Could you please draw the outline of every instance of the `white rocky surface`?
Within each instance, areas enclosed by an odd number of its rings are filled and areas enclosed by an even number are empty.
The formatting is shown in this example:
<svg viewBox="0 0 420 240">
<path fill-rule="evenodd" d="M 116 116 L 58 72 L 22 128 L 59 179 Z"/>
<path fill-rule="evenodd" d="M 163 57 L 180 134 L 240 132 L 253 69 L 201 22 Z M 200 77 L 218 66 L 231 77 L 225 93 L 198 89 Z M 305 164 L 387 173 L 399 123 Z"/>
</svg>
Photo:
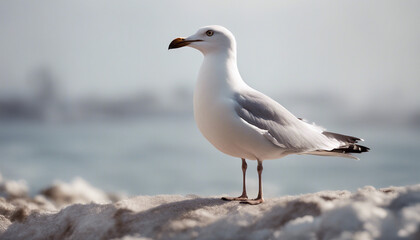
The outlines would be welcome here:
<svg viewBox="0 0 420 240">
<path fill-rule="evenodd" d="M 346 191 L 325 191 L 297 196 L 289 196 L 267 199 L 263 204 L 256 206 L 245 205 L 237 202 L 225 202 L 216 197 L 182 196 L 173 195 L 139 196 L 122 200 L 116 195 L 111 195 L 93 187 L 80 178 L 70 183 L 58 182 L 34 197 L 28 197 L 26 184 L 21 181 L 7 181 L 0 178 L 0 239 L 364 239 L 420 239 L 420 185 L 379 189 L 367 186 L 353 193 Z"/>
</svg>

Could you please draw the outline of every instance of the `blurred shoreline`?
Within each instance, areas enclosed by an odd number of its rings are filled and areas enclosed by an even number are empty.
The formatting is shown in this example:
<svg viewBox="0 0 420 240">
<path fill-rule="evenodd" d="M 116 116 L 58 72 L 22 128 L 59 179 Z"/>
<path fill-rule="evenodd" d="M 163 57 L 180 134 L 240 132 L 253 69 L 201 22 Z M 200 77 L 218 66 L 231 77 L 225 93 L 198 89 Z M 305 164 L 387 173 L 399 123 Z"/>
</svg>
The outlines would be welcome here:
<svg viewBox="0 0 420 240">
<path fill-rule="evenodd" d="M 24 94 L 12 94 L 0 96 L 0 123 L 15 122 L 21 122 L 68 123 L 75 122 L 132 120 L 146 118 L 192 117 L 192 107 L 193 96 L 192 89 L 180 86 L 171 90 L 169 95 L 163 96 L 157 92 L 149 90 L 145 91 L 139 90 L 127 95 L 116 97 L 107 97 L 91 96 L 78 99 L 67 99 L 58 81 L 54 80 L 47 71 L 37 75 Z M 380 125 L 392 127 L 404 126 L 420 129 L 420 109 L 400 108 L 390 105 L 389 108 L 378 108 L 367 103 L 362 104 L 362 107 L 352 106 L 352 102 L 330 93 L 324 92 L 300 94 L 281 96 L 271 96 L 298 117 L 302 117 L 321 125 L 335 122 L 350 123 L 360 125 Z"/>
<path fill-rule="evenodd" d="M 67 99 L 58 81 L 51 76 L 48 71 L 45 70 L 34 77 L 24 94 L 14 94 L 4 95 L 0 97 L 0 121 L 15 121 L 62 122 L 84 121 L 97 120 L 110 120 L 142 118 L 151 116 L 155 117 L 178 116 L 189 114 L 192 110 L 192 94 L 186 89 L 180 87 L 173 90 L 171 96 L 165 98 L 154 92 L 150 91 L 138 91 L 126 96 L 112 97 L 89 96 L 78 99 Z"/>
</svg>

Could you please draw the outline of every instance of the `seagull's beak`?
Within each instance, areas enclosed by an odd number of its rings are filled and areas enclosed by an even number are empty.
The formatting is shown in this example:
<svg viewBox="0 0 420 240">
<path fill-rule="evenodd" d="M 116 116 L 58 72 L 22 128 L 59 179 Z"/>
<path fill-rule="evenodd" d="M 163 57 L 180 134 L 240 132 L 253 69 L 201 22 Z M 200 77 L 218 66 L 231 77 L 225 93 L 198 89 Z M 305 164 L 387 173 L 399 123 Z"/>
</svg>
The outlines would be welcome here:
<svg viewBox="0 0 420 240">
<path fill-rule="evenodd" d="M 200 39 L 195 40 L 191 40 L 184 38 L 175 38 L 170 44 L 168 48 L 168 50 L 182 47 L 186 46 L 193 42 L 197 42 L 202 41 L 204 40 L 198 40 Z"/>
</svg>

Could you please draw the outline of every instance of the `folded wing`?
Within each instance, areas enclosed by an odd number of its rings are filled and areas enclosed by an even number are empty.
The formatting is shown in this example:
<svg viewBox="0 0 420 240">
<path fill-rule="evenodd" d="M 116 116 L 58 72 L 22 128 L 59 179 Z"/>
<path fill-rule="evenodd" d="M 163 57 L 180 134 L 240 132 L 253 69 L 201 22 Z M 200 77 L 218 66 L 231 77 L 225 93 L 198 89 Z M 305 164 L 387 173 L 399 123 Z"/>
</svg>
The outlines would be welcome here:
<svg viewBox="0 0 420 240">
<path fill-rule="evenodd" d="M 350 153 L 367 151 L 369 148 L 354 144 L 361 139 L 353 137 L 324 131 L 321 127 L 305 122 L 299 119 L 278 103 L 267 96 L 259 92 L 252 90 L 235 95 L 236 105 L 235 110 L 239 117 L 249 124 L 255 127 L 270 141 L 275 145 L 288 151 L 300 154 L 332 155 L 356 158 L 348 154 Z"/>
</svg>

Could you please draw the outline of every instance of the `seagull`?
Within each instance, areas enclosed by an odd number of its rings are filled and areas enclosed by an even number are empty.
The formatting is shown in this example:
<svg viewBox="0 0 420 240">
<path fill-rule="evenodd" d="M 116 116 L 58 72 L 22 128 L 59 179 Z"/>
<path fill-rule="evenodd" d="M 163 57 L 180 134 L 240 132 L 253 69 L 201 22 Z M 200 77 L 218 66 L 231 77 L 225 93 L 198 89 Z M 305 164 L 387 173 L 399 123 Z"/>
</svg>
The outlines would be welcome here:
<svg viewBox="0 0 420 240">
<path fill-rule="evenodd" d="M 358 159 L 350 153 L 360 153 L 369 151 L 369 148 L 355 143 L 363 140 L 359 138 L 326 131 L 322 128 L 298 118 L 281 105 L 271 98 L 247 85 L 242 79 L 237 66 L 237 52 L 235 36 L 223 26 L 213 25 L 200 28 L 195 34 L 185 38 L 176 38 L 170 43 L 168 50 L 187 46 L 199 50 L 204 56 L 194 92 L 194 117 L 197 125 L 203 136 L 216 148 L 227 155 L 240 158 L 242 162 L 243 184 L 242 194 L 238 197 L 223 197 L 222 199 L 228 201 L 237 201 L 254 205 L 264 202 L 261 177 L 263 169 L 263 160 L 278 159 L 291 154 L 331 156 L 337 156 Z M 246 191 L 246 176 L 247 164 L 246 160 L 257 160 L 257 168 L 259 184 L 258 196 L 254 199 L 248 199 Z"/>
</svg>

